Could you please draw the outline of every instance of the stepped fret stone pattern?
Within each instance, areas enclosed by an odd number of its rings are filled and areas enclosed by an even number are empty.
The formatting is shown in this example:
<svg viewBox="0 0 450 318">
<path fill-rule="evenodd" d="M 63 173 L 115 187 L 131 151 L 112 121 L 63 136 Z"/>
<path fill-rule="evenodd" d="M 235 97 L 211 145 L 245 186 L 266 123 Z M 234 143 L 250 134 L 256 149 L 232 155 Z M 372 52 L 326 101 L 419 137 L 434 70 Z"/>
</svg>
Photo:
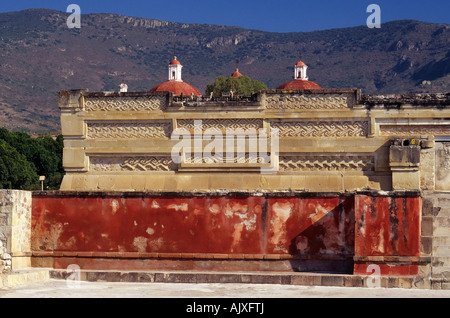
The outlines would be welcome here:
<svg viewBox="0 0 450 318">
<path fill-rule="evenodd" d="M 172 125 L 168 122 L 125 122 L 103 123 L 98 122 L 96 123 L 87 123 L 87 137 L 91 139 L 121 139 L 144 138 L 169 138 L 172 131 Z"/>
<path fill-rule="evenodd" d="M 166 105 L 166 101 L 165 97 L 155 96 L 142 96 L 140 97 L 123 97 L 119 98 L 111 97 L 91 97 L 85 98 L 84 106 L 86 111 L 154 111 L 161 110 L 165 109 Z"/>
<path fill-rule="evenodd" d="M 249 154 L 245 154 L 242 156 L 227 157 L 223 155 L 219 155 L 215 154 L 210 156 L 202 156 L 201 158 L 197 158 L 191 154 L 191 157 L 186 158 L 185 163 L 206 164 L 235 164 L 239 163 L 252 164 L 259 164 L 266 163 L 267 158 L 262 156 L 250 156 Z"/>
<path fill-rule="evenodd" d="M 407 135 L 415 134 L 420 135 L 433 135 L 437 136 L 444 135 L 450 135 L 450 125 L 380 125 L 380 134 L 384 136 Z"/>
<path fill-rule="evenodd" d="M 239 129 L 254 129 L 256 130 L 263 127 L 263 119 L 206 119 L 201 121 L 203 133 L 206 129 L 210 129 L 219 131 L 224 132 L 227 128 L 236 130 Z M 194 130 L 194 120 L 183 120 L 185 119 L 177 121 L 178 128 L 184 128 L 191 131 Z"/>
<path fill-rule="evenodd" d="M 372 171 L 374 168 L 374 156 L 280 156 L 279 161 L 279 171 L 335 171 L 339 170 L 346 171 Z"/>
<path fill-rule="evenodd" d="M 173 161 L 170 156 L 163 156 L 159 157 L 155 156 L 141 156 L 137 157 L 90 157 L 90 170 L 93 171 L 113 172 L 130 171 L 172 171 L 176 170 L 177 166 Z"/>
<path fill-rule="evenodd" d="M 318 109 L 341 109 L 348 108 L 348 98 L 343 96 L 338 95 L 334 95 L 325 97 L 314 97 L 307 95 L 277 95 L 273 96 L 268 96 L 266 99 L 266 109 L 309 109 L 313 110 Z"/>
<path fill-rule="evenodd" d="M 270 122 L 271 127 L 279 129 L 279 136 L 282 137 L 350 137 L 367 136 L 369 124 L 367 121 L 321 121 L 317 122 L 313 121 L 285 121 L 281 122 Z"/>
</svg>

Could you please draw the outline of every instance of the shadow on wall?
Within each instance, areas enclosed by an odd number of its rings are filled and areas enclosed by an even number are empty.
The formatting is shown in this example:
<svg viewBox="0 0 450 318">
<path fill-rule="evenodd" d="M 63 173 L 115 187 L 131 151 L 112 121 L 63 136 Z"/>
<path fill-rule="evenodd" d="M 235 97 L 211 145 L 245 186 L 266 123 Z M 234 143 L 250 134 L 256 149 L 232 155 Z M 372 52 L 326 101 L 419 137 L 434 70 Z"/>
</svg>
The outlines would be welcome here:
<svg viewBox="0 0 450 318">
<path fill-rule="evenodd" d="M 339 196 L 336 200 L 337 205 L 330 207 L 324 204 L 319 204 L 312 209 L 308 209 L 308 204 L 303 206 L 304 210 L 299 214 L 304 216 L 301 221 L 300 228 L 302 229 L 291 241 L 289 248 L 289 252 L 292 256 L 291 264 L 293 271 L 300 272 L 313 272 L 344 273 L 351 274 L 353 270 L 354 242 L 354 227 L 355 223 L 354 214 L 354 200 L 353 196 Z M 314 200 L 320 200 L 319 197 Z"/>
</svg>

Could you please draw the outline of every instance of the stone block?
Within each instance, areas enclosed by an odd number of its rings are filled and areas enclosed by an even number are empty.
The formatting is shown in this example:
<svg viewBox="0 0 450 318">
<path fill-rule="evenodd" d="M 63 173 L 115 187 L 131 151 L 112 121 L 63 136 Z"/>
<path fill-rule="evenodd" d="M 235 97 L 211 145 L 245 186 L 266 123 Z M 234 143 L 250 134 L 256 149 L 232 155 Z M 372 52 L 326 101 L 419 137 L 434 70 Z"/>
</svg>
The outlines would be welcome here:
<svg viewBox="0 0 450 318">
<path fill-rule="evenodd" d="M 298 191 L 305 190 L 305 188 L 306 176 L 302 175 L 292 175 L 291 178 L 291 189 L 295 191 Z"/>
<path fill-rule="evenodd" d="M 73 110 L 72 111 L 77 109 L 81 107 L 82 98 L 82 94 L 88 92 L 87 88 L 80 90 L 61 90 L 58 94 L 58 106 L 62 109 L 68 109 L 72 108 Z"/>
<path fill-rule="evenodd" d="M 344 190 L 347 191 L 358 191 L 363 190 L 369 187 L 369 181 L 367 176 L 356 176 L 344 175 L 343 180 L 344 186 Z"/>
<path fill-rule="evenodd" d="M 421 226 L 421 235 L 424 236 L 433 236 L 433 217 L 425 216 L 422 217 Z"/>
<path fill-rule="evenodd" d="M 155 281 L 155 275 L 152 273 L 151 273 L 142 272 L 138 273 L 137 281 L 142 282 L 150 283 Z"/>
<path fill-rule="evenodd" d="M 193 182 L 193 179 L 200 179 L 198 178 L 194 178 L 194 176 L 190 175 L 178 175 L 176 178 L 176 190 L 181 191 L 185 190 L 186 191 L 192 191 L 198 187 L 199 183 L 197 182 Z M 207 177 L 205 177 L 206 179 L 206 183 L 208 183 Z M 205 180 L 200 180 L 200 182 L 205 182 Z"/>
<path fill-rule="evenodd" d="M 246 187 L 246 183 L 244 183 L 244 180 L 242 176 L 237 176 L 233 174 L 220 174 L 222 175 L 215 176 L 211 178 L 210 183 L 210 188 L 213 189 L 219 189 L 217 190 L 226 189 L 235 190 L 244 188 Z M 256 187 L 256 189 L 259 185 L 259 175 L 258 178 L 258 184 Z"/>
<path fill-rule="evenodd" d="M 131 184 L 131 188 L 135 191 L 145 191 L 146 177 L 146 176 L 133 175 L 132 177 Z"/>
<path fill-rule="evenodd" d="M 398 288 L 404 288 L 409 289 L 413 287 L 412 283 L 412 279 L 411 278 L 407 278 L 399 277 L 398 282 Z"/>
<path fill-rule="evenodd" d="M 76 191 L 85 190 L 92 190 L 92 189 L 88 187 L 88 183 L 87 181 L 89 177 L 90 176 L 84 175 L 79 175 L 72 179 L 72 189 Z"/>
<path fill-rule="evenodd" d="M 391 145 L 390 148 L 389 162 L 391 167 L 399 167 L 403 166 L 408 167 L 417 167 L 420 162 L 420 146 L 410 145 L 410 140 L 403 140 L 403 145 Z"/>
<path fill-rule="evenodd" d="M 103 175 L 98 177 L 98 184 L 97 186 L 99 190 L 105 190 L 105 191 L 113 189 L 114 185 L 115 185 L 116 179 L 112 176 L 107 175 Z M 75 180 L 75 175 L 74 178 Z"/>
<path fill-rule="evenodd" d="M 438 216 L 434 217 L 434 223 L 433 221 L 434 227 L 434 229 L 445 227 L 449 228 L 450 226 L 450 217 L 446 216 L 442 216 L 442 208 Z"/>
<path fill-rule="evenodd" d="M 290 190 L 291 188 L 292 176 L 288 175 L 261 175 L 260 178 L 260 188 L 264 190 Z"/>
<path fill-rule="evenodd" d="M 420 254 L 423 256 L 431 256 L 433 247 L 433 237 L 431 236 L 421 236 L 420 243 Z"/>
<path fill-rule="evenodd" d="M 444 257 L 450 255 L 450 245 L 440 245 L 442 246 L 437 245 L 433 245 L 432 252 L 434 257 L 435 256 L 439 256 Z"/>
<path fill-rule="evenodd" d="M 72 115 L 74 114 L 66 113 L 62 113 L 61 116 L 61 131 L 64 136 L 80 136 L 80 137 L 85 135 L 85 131 L 84 122 L 82 118 L 75 116 Z"/>
<path fill-rule="evenodd" d="M 293 275 L 291 278 L 291 284 L 294 285 L 313 286 L 320 286 L 322 282 L 321 280 L 321 276 L 319 275 L 305 275 L 301 274 L 303 275 Z"/>
<path fill-rule="evenodd" d="M 72 185 L 74 176 L 72 175 L 67 175 L 67 173 L 64 177 L 60 186 L 60 190 L 63 191 L 73 190 L 73 189 Z"/>
<path fill-rule="evenodd" d="M 435 227 L 433 230 L 433 235 L 436 236 L 450 236 L 450 227 Z"/>
<path fill-rule="evenodd" d="M 78 171 L 88 171 L 87 159 L 84 148 L 79 147 L 81 148 L 64 148 L 63 153 L 63 164 L 65 169 L 74 169 Z"/>
<path fill-rule="evenodd" d="M 2 213 L 1 211 L 0 214 L 0 227 L 4 226 L 8 226 L 10 223 L 10 214 L 6 212 L 6 209 L 3 209 Z M 5 212 L 3 212 L 4 210 Z"/>
<path fill-rule="evenodd" d="M 35 256 L 31 258 L 31 266 L 34 267 L 53 268 L 54 266 L 54 261 L 53 257 L 37 257 Z"/>
<path fill-rule="evenodd" d="M 84 189 L 80 189 L 81 191 L 86 190 L 92 191 L 96 191 L 99 189 L 98 186 L 98 182 L 99 176 L 95 175 L 89 175 L 85 182 L 85 187 Z"/>
<path fill-rule="evenodd" d="M 392 169 L 392 186 L 393 190 L 397 190 L 401 191 L 406 190 L 420 190 L 420 172 L 415 170 L 405 169 Z"/>
<path fill-rule="evenodd" d="M 167 189 L 170 189 L 171 185 L 174 190 L 176 188 L 176 184 L 174 178 L 174 176 L 169 176 L 153 174 L 151 175 L 146 176 L 145 183 L 145 190 L 148 191 L 162 191 L 166 189 L 165 183 L 166 184 L 167 182 Z"/>
<path fill-rule="evenodd" d="M 18 257 L 14 256 L 11 261 L 12 261 L 12 268 L 16 269 L 25 268 L 30 268 L 31 266 L 31 258 L 29 257 Z"/>
<path fill-rule="evenodd" d="M 443 218 L 448 219 L 450 218 L 450 207 L 446 206 L 445 207 L 441 207 L 436 215 L 438 219 L 439 218 Z"/>
<path fill-rule="evenodd" d="M 113 187 L 112 190 L 123 191 L 133 191 L 132 184 L 132 176 L 130 175 L 120 175 L 122 176 L 118 176 L 115 178 L 115 182 Z"/>
<path fill-rule="evenodd" d="M 323 275 L 321 281 L 321 285 L 324 286 L 335 286 L 340 287 L 344 286 L 344 280 L 343 276 L 339 275 Z"/>
<path fill-rule="evenodd" d="M 319 175 L 309 176 L 309 175 L 305 177 L 305 190 L 315 192 L 342 192 L 343 188 L 343 181 L 340 175 L 333 175 L 329 176 Z"/>
<path fill-rule="evenodd" d="M 364 287 L 365 285 L 365 278 L 361 276 L 357 275 L 353 276 L 344 276 L 344 287 Z"/>
<path fill-rule="evenodd" d="M 437 197 L 437 201 L 436 205 L 440 207 L 450 207 L 450 197 L 445 197 L 439 196 Z"/>
<path fill-rule="evenodd" d="M 443 246 L 450 246 L 450 236 L 436 236 L 434 237 L 433 238 L 433 245 L 434 247 Z"/>
<path fill-rule="evenodd" d="M 368 177 L 369 179 L 369 188 L 375 190 L 391 191 L 392 189 L 392 176 L 390 175 L 386 175 L 382 176 L 372 176 Z"/>
<path fill-rule="evenodd" d="M 120 282 L 136 282 L 140 281 L 139 273 L 135 272 L 121 272 L 120 275 Z"/>
<path fill-rule="evenodd" d="M 434 204 L 433 200 L 424 196 L 422 199 L 422 216 L 432 216 L 433 214 L 433 208 Z"/>
</svg>

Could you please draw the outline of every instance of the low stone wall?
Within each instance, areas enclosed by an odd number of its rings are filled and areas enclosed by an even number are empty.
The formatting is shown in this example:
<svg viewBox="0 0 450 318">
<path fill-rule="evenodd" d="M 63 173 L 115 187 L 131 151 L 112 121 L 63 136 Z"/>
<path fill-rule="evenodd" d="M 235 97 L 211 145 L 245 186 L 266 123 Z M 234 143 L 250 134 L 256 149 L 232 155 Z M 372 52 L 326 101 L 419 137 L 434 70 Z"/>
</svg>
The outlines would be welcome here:
<svg viewBox="0 0 450 318">
<path fill-rule="evenodd" d="M 432 289 L 450 289 L 450 196 L 448 192 L 427 191 L 423 193 L 423 198 L 424 202 L 423 206 L 422 231 L 421 239 L 423 247 L 421 253 L 430 258 L 430 263 L 424 276 L 430 283 Z"/>
<path fill-rule="evenodd" d="M 401 275 L 414 276 L 419 273 L 420 257 L 420 238 L 421 198 L 418 192 L 317 193 L 307 192 L 290 192 L 260 193 L 256 192 L 212 193 L 60 192 L 36 192 L 33 196 L 32 229 L 32 246 L 34 266 L 58 268 L 63 269 L 74 263 L 82 269 L 163 270 L 287 271 L 350 273 L 366 274 L 373 264 L 379 267 L 381 275 Z"/>
<path fill-rule="evenodd" d="M 0 273 L 7 272 L 11 270 L 12 261 L 11 260 L 11 256 L 8 252 L 7 254 L 7 249 L 2 241 L 0 241 Z"/>
<path fill-rule="evenodd" d="M 274 271 L 323 271 L 367 276 L 377 264 L 381 275 L 410 277 L 414 279 L 414 288 L 448 288 L 448 214 L 450 202 L 445 193 L 425 192 L 422 212 L 422 194 L 418 192 L 365 192 L 341 194 L 337 193 L 287 192 L 273 193 L 207 193 L 35 192 L 0 190 L 0 273 L 25 267 L 48 267 L 64 269 L 74 263 L 82 269 L 104 270 L 108 269 L 131 270 L 181 270 Z"/>
<path fill-rule="evenodd" d="M 30 260 L 31 252 L 31 216 L 32 196 L 31 192 L 15 190 L 0 190 L 0 272 L 25 267 L 31 266 Z"/>
</svg>

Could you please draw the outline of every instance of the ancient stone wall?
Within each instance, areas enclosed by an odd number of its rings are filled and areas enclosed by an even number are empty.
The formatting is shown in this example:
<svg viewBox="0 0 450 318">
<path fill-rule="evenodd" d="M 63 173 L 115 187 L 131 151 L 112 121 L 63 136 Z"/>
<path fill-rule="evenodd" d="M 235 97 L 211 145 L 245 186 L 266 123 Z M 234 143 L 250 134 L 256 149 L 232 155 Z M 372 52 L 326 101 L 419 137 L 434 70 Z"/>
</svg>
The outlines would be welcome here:
<svg viewBox="0 0 450 318">
<path fill-rule="evenodd" d="M 429 258 L 428 264 L 422 268 L 420 274 L 429 285 L 430 288 L 437 289 L 450 289 L 450 199 L 448 192 L 434 191 L 423 191 L 423 210 L 421 240 L 421 256 Z"/>
<path fill-rule="evenodd" d="M 0 190 L 0 269 L 5 271 L 17 268 L 30 266 L 31 246 L 31 211 L 32 199 L 31 192 L 12 190 Z"/>
<path fill-rule="evenodd" d="M 440 188 L 441 172 L 435 174 L 434 137 L 439 136 L 450 136 L 450 98 L 445 94 L 421 95 L 366 96 L 356 89 L 326 89 L 297 91 L 263 91 L 249 98 L 222 100 L 213 100 L 203 97 L 174 97 L 169 93 L 92 93 L 85 91 L 60 91 L 61 124 L 64 137 L 64 165 L 66 174 L 60 190 L 93 191 L 252 191 L 315 191 L 406 190 L 435 189 L 435 176 Z M 190 135 L 191 153 L 181 153 L 181 162 L 175 162 L 171 153 L 182 138 L 171 138 L 178 128 Z M 227 141 L 217 144 L 217 135 L 225 136 L 229 130 L 245 132 L 240 138 L 245 142 L 238 147 L 239 137 L 232 141 L 233 158 L 224 153 Z M 392 161 L 393 143 L 400 141 L 403 153 L 419 151 L 418 162 Z M 255 145 L 263 139 L 265 133 L 268 137 L 265 153 L 258 143 L 258 153 L 252 158 L 251 137 Z M 216 151 L 213 158 L 202 156 L 207 149 Z"/>
</svg>

